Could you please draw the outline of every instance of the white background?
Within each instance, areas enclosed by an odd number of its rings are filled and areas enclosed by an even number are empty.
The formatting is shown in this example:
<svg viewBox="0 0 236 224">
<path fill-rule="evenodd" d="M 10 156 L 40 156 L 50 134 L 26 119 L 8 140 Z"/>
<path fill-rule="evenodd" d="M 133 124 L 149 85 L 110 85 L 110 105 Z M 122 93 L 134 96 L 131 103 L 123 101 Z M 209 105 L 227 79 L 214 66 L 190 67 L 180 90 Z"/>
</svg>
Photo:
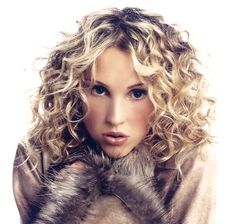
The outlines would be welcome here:
<svg viewBox="0 0 236 224">
<path fill-rule="evenodd" d="M 219 162 L 218 197 L 217 224 L 234 223 L 236 185 L 235 180 L 235 140 L 235 100 L 236 94 L 235 75 L 235 43 L 236 37 L 234 33 L 235 25 L 233 21 L 235 20 L 233 2 L 229 0 L 200 0 L 196 1 L 192 0 L 159 0 L 152 1 L 110 0 L 97 1 L 87 0 L 81 1 L 77 0 L 8 0 L 0 3 L 0 80 L 1 85 L 0 92 L 0 128 L 1 149 L 0 164 L 0 209 L 1 219 L 8 223 L 19 223 L 18 215 L 12 192 L 12 166 L 17 143 L 27 129 L 27 123 L 29 116 L 29 101 L 28 96 L 31 89 L 37 85 L 38 81 L 34 66 L 36 57 L 45 56 L 49 48 L 54 46 L 61 38 L 60 31 L 76 32 L 76 22 L 81 16 L 98 9 L 108 7 L 116 7 L 135 6 L 148 9 L 162 14 L 168 22 L 175 23 L 189 31 L 192 42 L 200 51 L 204 62 L 208 67 L 206 72 L 210 81 L 211 91 L 217 98 L 217 123 L 215 132 L 218 136 L 217 154 Z"/>
</svg>

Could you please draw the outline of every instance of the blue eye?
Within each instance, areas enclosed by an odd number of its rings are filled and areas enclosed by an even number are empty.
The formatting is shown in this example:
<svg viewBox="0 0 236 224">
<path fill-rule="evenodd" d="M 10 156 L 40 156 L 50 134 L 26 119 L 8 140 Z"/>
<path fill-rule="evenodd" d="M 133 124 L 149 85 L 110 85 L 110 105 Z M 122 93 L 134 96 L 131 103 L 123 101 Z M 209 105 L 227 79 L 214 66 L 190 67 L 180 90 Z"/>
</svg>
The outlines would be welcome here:
<svg viewBox="0 0 236 224">
<path fill-rule="evenodd" d="M 136 99 L 134 100 L 143 99 L 147 94 L 147 90 L 141 89 L 134 89 L 132 90 L 131 91 L 131 98 Z"/>
<path fill-rule="evenodd" d="M 98 95 L 105 95 L 106 93 L 106 88 L 102 87 L 104 86 L 98 85 L 94 85 L 92 88 L 91 92 L 93 93 L 91 94 Z"/>
</svg>

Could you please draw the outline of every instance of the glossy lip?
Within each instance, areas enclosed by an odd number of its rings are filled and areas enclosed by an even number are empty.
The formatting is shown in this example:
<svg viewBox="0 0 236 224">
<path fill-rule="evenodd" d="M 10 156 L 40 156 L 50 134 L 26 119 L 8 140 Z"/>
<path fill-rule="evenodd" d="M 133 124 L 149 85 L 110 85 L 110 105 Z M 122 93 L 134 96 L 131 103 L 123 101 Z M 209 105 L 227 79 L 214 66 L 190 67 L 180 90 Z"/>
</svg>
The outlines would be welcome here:
<svg viewBox="0 0 236 224">
<path fill-rule="evenodd" d="M 105 132 L 107 133 L 102 133 L 103 139 L 105 143 L 113 146 L 119 146 L 123 145 L 128 139 L 130 137 L 121 132 Z"/>
</svg>

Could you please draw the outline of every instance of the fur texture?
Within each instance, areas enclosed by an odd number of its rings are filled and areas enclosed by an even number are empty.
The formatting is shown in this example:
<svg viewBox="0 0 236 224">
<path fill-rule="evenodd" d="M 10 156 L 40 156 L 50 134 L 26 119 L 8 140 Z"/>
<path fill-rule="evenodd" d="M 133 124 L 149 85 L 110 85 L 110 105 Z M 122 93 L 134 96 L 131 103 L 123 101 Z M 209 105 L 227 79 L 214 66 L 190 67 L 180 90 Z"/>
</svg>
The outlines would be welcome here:
<svg viewBox="0 0 236 224">
<path fill-rule="evenodd" d="M 46 193 L 42 194 L 39 198 L 41 202 L 39 211 L 36 217 L 31 223 L 38 224 L 57 224 L 61 223 L 70 224 L 108 224 L 112 223 L 121 224 L 129 223 L 144 224 L 170 224 L 169 218 L 155 189 L 155 180 L 153 176 L 154 164 L 146 152 L 146 150 L 139 149 L 134 151 L 124 158 L 113 161 L 107 157 L 95 154 L 90 152 L 78 158 L 84 166 L 80 169 L 69 166 L 61 170 L 55 177 L 53 181 L 48 182 Z"/>
</svg>

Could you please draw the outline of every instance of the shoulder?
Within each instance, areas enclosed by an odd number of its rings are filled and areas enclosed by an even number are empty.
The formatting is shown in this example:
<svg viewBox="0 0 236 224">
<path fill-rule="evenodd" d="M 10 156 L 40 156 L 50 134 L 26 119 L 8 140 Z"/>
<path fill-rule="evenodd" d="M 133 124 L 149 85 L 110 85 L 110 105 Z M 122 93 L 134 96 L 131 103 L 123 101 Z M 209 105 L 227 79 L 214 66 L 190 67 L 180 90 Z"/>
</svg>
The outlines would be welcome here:
<svg viewBox="0 0 236 224">
<path fill-rule="evenodd" d="M 175 200 L 178 200 L 179 195 L 183 196 L 192 191 L 199 191 L 200 189 L 204 190 L 208 187 L 213 188 L 214 184 L 215 185 L 217 173 L 217 167 L 216 154 L 215 149 L 213 144 L 207 144 L 197 148 L 193 148 L 185 153 L 179 160 L 179 166 L 176 165 L 177 158 L 173 157 L 162 166 L 156 168 L 156 173 L 159 190 L 164 201 L 167 206 Z M 211 183 L 207 182 L 211 180 Z M 208 184 L 210 186 L 205 186 Z"/>
<path fill-rule="evenodd" d="M 180 168 L 182 172 L 182 176 L 183 180 L 189 176 L 193 176 L 195 179 L 200 178 L 204 175 L 210 175 L 216 172 L 217 170 L 216 154 L 215 149 L 213 144 L 206 144 L 204 145 L 199 147 L 191 150 L 184 155 L 181 162 Z"/>
<path fill-rule="evenodd" d="M 170 206 L 174 215 L 174 219 L 179 221 L 177 223 L 191 223 L 193 224 L 198 223 L 202 224 L 213 223 L 214 217 L 216 198 L 216 183 L 217 169 L 216 154 L 213 145 L 205 145 L 193 150 L 189 151 L 183 158 L 181 165 L 181 169 L 182 173 L 180 180 L 173 191 L 170 200 Z"/>
<path fill-rule="evenodd" d="M 165 163 L 165 165 L 160 167 L 160 170 L 167 174 L 169 172 L 171 176 L 175 173 L 180 177 L 179 181 L 184 180 L 187 176 L 192 175 L 196 177 L 200 175 L 201 176 L 206 170 L 214 172 L 216 172 L 217 163 L 216 158 L 216 152 L 213 144 L 205 144 L 199 147 L 193 147 L 189 150 L 182 154 L 183 155 L 174 156 Z"/>
<path fill-rule="evenodd" d="M 13 173 L 13 189 L 14 195 L 16 202 L 22 221 L 24 222 L 28 219 L 31 212 L 31 207 L 30 203 L 35 199 L 37 192 L 41 189 L 43 180 L 43 176 L 49 165 L 49 157 L 46 153 L 42 153 L 38 154 L 32 158 L 29 154 L 27 150 L 20 143 L 17 148 L 16 154 L 14 162 Z"/>
<path fill-rule="evenodd" d="M 25 171 L 26 175 L 28 172 L 29 171 L 35 171 L 43 174 L 44 173 L 46 172 L 49 166 L 51 159 L 49 153 L 45 152 L 41 152 L 32 154 L 28 152 L 28 151 L 22 144 L 18 144 L 14 161 L 14 171 Z"/>
</svg>

